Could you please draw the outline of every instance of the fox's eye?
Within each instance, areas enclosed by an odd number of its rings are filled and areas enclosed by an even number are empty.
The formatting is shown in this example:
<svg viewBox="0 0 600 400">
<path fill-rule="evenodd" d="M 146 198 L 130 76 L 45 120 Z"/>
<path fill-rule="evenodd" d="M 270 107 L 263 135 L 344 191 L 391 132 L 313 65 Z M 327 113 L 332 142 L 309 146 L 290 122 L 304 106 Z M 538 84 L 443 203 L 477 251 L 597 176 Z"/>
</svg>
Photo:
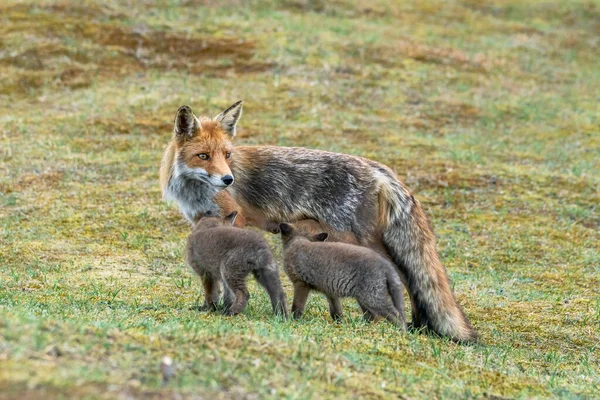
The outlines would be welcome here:
<svg viewBox="0 0 600 400">
<path fill-rule="evenodd" d="M 226 158 L 229 159 L 231 156 L 231 152 L 227 152 L 226 154 Z"/>
<path fill-rule="evenodd" d="M 197 156 L 202 160 L 209 160 L 210 156 L 207 154 L 205 153 L 201 153 Z"/>
</svg>

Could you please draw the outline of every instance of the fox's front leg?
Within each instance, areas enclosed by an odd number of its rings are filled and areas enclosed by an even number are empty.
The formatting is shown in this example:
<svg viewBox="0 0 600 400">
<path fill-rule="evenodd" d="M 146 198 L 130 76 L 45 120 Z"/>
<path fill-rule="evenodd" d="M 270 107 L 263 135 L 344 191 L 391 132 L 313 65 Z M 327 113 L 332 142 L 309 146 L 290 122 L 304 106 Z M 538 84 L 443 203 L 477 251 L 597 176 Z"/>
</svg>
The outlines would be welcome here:
<svg viewBox="0 0 600 400">
<path fill-rule="evenodd" d="M 299 319 L 303 314 L 306 303 L 310 290 L 309 286 L 302 282 L 294 282 L 294 296 L 292 306 L 292 314 L 295 319 Z"/>
<path fill-rule="evenodd" d="M 327 296 L 327 298 L 329 305 L 330 314 L 333 320 L 337 322 L 341 321 L 343 311 L 341 303 L 339 298 L 330 296 Z"/>
</svg>

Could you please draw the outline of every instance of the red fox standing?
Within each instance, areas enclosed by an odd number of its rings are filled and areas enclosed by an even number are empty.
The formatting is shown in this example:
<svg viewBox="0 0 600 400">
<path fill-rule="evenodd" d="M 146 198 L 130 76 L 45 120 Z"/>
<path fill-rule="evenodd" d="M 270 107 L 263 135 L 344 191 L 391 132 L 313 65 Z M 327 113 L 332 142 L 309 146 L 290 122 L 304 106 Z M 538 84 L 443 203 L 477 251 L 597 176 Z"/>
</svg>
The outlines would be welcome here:
<svg viewBox="0 0 600 400">
<path fill-rule="evenodd" d="M 242 102 L 239 101 L 212 119 L 196 117 L 189 106 L 183 106 L 177 111 L 173 139 L 164 153 L 160 171 L 161 188 L 165 197 L 177 201 L 182 212 L 188 220 L 195 221 L 207 211 L 222 210 L 222 216 L 238 209 L 248 224 L 265 228 L 281 222 L 292 222 L 304 219 L 318 220 L 325 229 L 353 234 L 360 243 L 386 254 L 395 264 L 402 279 L 409 291 L 412 305 L 412 323 L 414 327 L 427 327 L 439 334 L 458 341 L 469 342 L 477 341 L 477 335 L 454 298 L 446 272 L 437 253 L 434 235 L 420 204 L 389 168 L 376 162 L 359 157 L 316 150 L 267 146 L 247 146 L 233 147 L 230 140 L 235 136 L 237 123 L 242 113 Z"/>
</svg>

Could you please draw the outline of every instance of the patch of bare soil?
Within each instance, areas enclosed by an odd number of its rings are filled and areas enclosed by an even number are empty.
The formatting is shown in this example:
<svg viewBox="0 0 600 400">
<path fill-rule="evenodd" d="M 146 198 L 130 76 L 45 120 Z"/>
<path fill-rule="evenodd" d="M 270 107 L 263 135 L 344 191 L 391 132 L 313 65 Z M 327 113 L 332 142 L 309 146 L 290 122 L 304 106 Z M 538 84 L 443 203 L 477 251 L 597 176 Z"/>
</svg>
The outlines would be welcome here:
<svg viewBox="0 0 600 400">
<path fill-rule="evenodd" d="M 5 69 L 0 75 L 0 94 L 27 95 L 37 88 L 47 85 L 74 89 L 90 86 L 95 80 L 108 79 L 149 69 L 168 70 L 183 70 L 198 74 L 221 75 L 231 73 L 255 73 L 271 69 L 274 64 L 253 59 L 255 44 L 249 41 L 233 38 L 219 38 L 169 31 L 161 31 L 145 26 L 123 26 L 112 16 L 99 9 L 74 8 L 57 6 L 35 8 L 18 6 L 0 9 L 6 23 L 0 29 L 0 34 L 3 38 L 3 49 L 0 53 L 0 65 Z"/>
</svg>

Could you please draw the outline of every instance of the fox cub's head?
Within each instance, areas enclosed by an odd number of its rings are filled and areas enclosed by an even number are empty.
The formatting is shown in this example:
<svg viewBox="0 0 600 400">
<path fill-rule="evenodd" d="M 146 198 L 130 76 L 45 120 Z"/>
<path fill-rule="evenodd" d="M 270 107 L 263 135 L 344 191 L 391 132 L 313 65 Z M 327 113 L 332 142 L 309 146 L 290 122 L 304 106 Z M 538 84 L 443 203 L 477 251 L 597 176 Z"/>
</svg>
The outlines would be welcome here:
<svg viewBox="0 0 600 400">
<path fill-rule="evenodd" d="M 236 135 L 236 125 L 242 114 L 242 101 L 238 101 L 212 119 L 205 117 L 198 118 L 189 106 L 183 106 L 178 109 L 175 119 L 174 134 L 174 139 L 177 145 L 177 150 L 174 168 L 176 174 L 202 181 L 220 189 L 233 184 L 234 180 L 230 168 L 232 147 L 231 140 Z"/>
<path fill-rule="evenodd" d="M 312 242 L 321 242 L 326 241 L 328 237 L 328 233 L 324 232 L 315 233 L 314 227 L 312 225 L 300 223 L 295 225 L 290 224 L 286 223 L 281 223 L 279 227 L 284 245 L 288 243 L 295 238 L 303 238 Z"/>
<path fill-rule="evenodd" d="M 193 228 L 193 232 L 209 229 L 220 226 L 236 226 L 234 225 L 238 212 L 234 211 L 227 216 L 223 218 L 219 215 L 215 215 L 210 212 L 205 213 L 195 224 Z"/>
</svg>

